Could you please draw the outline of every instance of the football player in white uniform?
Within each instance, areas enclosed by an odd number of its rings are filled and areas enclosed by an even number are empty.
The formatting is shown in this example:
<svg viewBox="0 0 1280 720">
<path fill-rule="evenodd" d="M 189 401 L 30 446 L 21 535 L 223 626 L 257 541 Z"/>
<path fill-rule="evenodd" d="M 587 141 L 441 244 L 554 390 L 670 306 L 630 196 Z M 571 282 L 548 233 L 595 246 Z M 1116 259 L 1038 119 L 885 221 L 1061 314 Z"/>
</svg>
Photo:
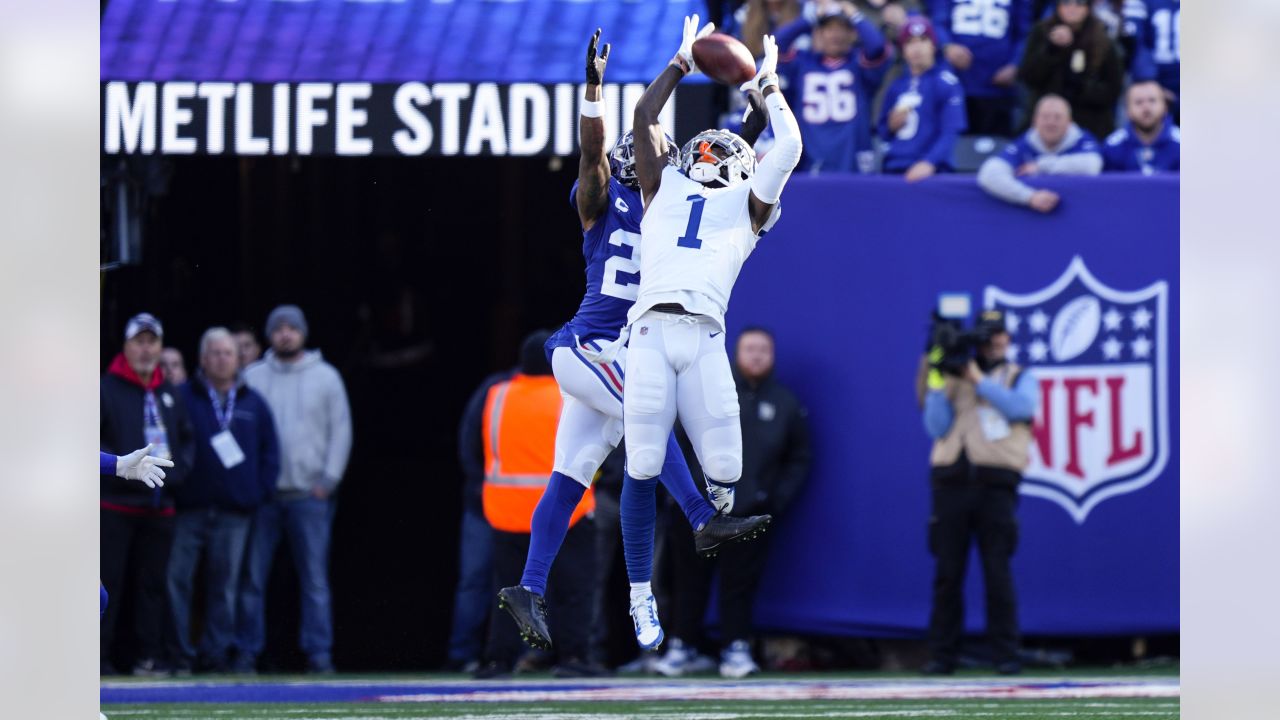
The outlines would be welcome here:
<svg viewBox="0 0 1280 720">
<path fill-rule="evenodd" d="M 698 32 L 698 15 L 686 18 L 681 47 L 671 63 L 647 89 L 636 106 L 634 121 L 636 171 L 645 207 L 641 225 L 639 293 L 629 313 L 628 378 L 623 392 L 628 482 L 652 487 L 664 464 L 669 434 L 678 415 L 706 476 L 708 493 L 720 513 L 732 510 L 734 486 L 742 473 L 742 443 L 737 392 L 725 346 L 725 315 L 732 287 L 747 257 L 778 218 L 781 190 L 801 157 L 802 146 L 798 125 L 779 89 L 776 68 L 778 49 L 773 36 L 764 36 L 765 53 L 758 74 L 741 89 L 761 91 L 776 142 L 758 167 L 752 147 L 734 132 L 713 129 L 697 134 L 683 146 L 679 167 L 666 164 L 667 141 L 657 115 L 680 80 L 697 69 L 691 52 L 694 40 L 710 32 L 711 24 Z"/>
</svg>

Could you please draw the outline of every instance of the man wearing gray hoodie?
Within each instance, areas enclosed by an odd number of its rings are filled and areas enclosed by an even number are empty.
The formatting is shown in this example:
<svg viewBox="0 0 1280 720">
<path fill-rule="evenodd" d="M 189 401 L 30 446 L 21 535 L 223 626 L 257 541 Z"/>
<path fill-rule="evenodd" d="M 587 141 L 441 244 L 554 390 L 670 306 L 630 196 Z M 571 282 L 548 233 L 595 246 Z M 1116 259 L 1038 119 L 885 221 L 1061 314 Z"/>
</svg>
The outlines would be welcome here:
<svg viewBox="0 0 1280 720">
<path fill-rule="evenodd" d="M 243 371 L 245 382 L 265 398 L 275 419 L 280 451 L 280 470 L 275 501 L 262 506 L 255 514 L 239 599 L 236 672 L 253 673 L 265 640 L 265 590 L 270 574 L 272 560 L 283 533 L 286 537 L 299 578 L 302 610 L 300 646 L 306 656 L 308 672 L 333 673 L 331 604 L 327 571 L 330 534 L 334 512 L 334 494 L 346 468 L 352 444 L 351 416 L 345 388 L 337 369 L 322 360 L 319 350 L 304 350 L 308 326 L 300 307 L 282 304 L 269 314 L 265 327 L 271 348 L 263 358 Z"/>
<path fill-rule="evenodd" d="M 1073 122 L 1069 105 L 1061 96 L 1045 95 L 1037 104 L 1031 128 L 1007 146 L 1002 152 L 987 159 L 978 171 L 977 182 L 987 193 L 1012 204 L 1025 206 L 1042 213 L 1052 212 L 1061 200 L 1053 190 L 1032 187 L 1021 179 L 1042 175 L 1099 175 L 1104 161 L 1096 138 Z"/>
</svg>

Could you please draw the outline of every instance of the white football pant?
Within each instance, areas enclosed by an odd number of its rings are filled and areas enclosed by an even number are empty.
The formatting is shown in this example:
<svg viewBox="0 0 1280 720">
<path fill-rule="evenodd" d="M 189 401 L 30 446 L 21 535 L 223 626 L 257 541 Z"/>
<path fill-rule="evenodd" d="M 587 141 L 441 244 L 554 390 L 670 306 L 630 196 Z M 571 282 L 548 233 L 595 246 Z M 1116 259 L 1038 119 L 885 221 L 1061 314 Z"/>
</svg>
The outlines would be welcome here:
<svg viewBox="0 0 1280 720">
<path fill-rule="evenodd" d="M 562 395 L 562 409 L 556 435 L 555 462 L 554 470 L 572 478 L 588 489 L 606 457 L 615 449 L 623 436 L 623 369 L 625 365 L 625 348 L 620 349 L 613 362 L 597 363 L 586 360 L 580 349 L 560 347 L 553 350 L 552 369 Z M 590 340 L 584 346 L 599 351 L 600 344 Z"/>
<path fill-rule="evenodd" d="M 647 311 L 631 326 L 628 353 L 628 377 L 625 387 L 624 413 L 628 473 L 639 480 L 656 477 L 662 470 L 669 435 L 678 416 L 707 478 L 722 483 L 737 483 L 742 473 L 742 443 L 737 392 L 725 348 L 724 332 L 708 317 Z"/>
</svg>

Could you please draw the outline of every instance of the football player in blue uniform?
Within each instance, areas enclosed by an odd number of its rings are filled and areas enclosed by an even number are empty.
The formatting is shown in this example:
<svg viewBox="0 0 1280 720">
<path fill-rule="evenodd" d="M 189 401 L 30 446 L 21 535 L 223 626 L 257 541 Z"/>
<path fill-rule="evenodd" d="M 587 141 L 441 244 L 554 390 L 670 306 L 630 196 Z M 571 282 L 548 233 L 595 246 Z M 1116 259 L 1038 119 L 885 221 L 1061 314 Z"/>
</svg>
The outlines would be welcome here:
<svg viewBox="0 0 1280 720">
<path fill-rule="evenodd" d="M 548 573 L 568 530 L 570 518 L 603 461 L 622 439 L 625 355 L 601 362 L 594 356 L 604 345 L 617 339 L 636 298 L 639 285 L 639 247 L 642 206 L 635 169 L 632 133 L 623 134 L 609 153 L 605 151 L 601 86 L 610 46 L 597 56 L 599 29 L 588 43 L 585 100 L 582 104 L 579 177 L 569 195 L 583 227 L 587 288 L 576 315 L 547 341 L 546 350 L 562 395 L 562 409 L 556 436 L 555 468 L 532 518 L 530 548 L 521 583 L 499 591 L 499 605 L 512 615 L 526 644 L 545 650 L 552 647 L 544 598 Z M 737 518 L 719 514 L 697 489 L 673 433 L 660 480 L 681 507 L 693 528 L 698 552 L 712 555 L 720 545 L 753 537 L 768 518 Z M 640 613 L 657 614 L 650 583 L 653 547 L 654 503 L 637 502 L 624 483 L 622 500 L 623 542 L 639 644 L 653 650 L 664 640 L 660 630 L 640 637 L 640 627 L 656 627 L 655 623 L 641 622 Z M 767 114 L 755 111 L 747 118 L 757 136 Z M 648 527 L 648 537 L 631 537 L 627 526 Z M 676 143 L 669 141 L 668 163 L 677 162 Z M 628 514 L 647 513 L 648 517 L 632 523 Z"/>
<path fill-rule="evenodd" d="M 1133 83 L 1128 90 L 1126 102 L 1127 123 L 1107 137 L 1103 151 L 1106 171 L 1137 172 L 1149 175 L 1165 172 L 1177 173 L 1180 169 L 1180 130 L 1169 115 L 1163 91 L 1157 82 L 1150 80 Z"/>
<path fill-rule="evenodd" d="M 875 171 L 871 129 L 871 99 L 881 84 L 889 67 L 891 55 L 879 30 L 850 4 L 840 4 L 816 19 L 816 24 L 804 15 L 779 30 L 775 38 L 780 50 L 778 72 L 784 94 L 790 105 L 802 108 L 797 117 L 804 140 L 804 152 L 798 171 L 871 173 Z M 814 50 L 792 49 L 796 39 L 812 31 Z"/>
<path fill-rule="evenodd" d="M 1031 0 L 931 0 L 931 13 L 934 26 L 945 57 L 959 78 L 965 93 L 969 132 L 1010 137 L 1013 133 L 1013 113 L 1017 97 L 1016 90 L 1017 69 L 1032 22 Z"/>
<path fill-rule="evenodd" d="M 878 125 L 881 137 L 889 143 L 883 162 L 884 173 L 903 174 L 908 182 L 921 181 L 937 172 L 950 170 L 953 151 L 958 135 L 967 128 L 963 90 L 957 77 L 936 60 L 937 37 L 930 21 L 922 16 L 911 16 L 899 32 L 899 41 L 906 63 L 906 70 L 889 88 L 884 98 Z"/>
</svg>

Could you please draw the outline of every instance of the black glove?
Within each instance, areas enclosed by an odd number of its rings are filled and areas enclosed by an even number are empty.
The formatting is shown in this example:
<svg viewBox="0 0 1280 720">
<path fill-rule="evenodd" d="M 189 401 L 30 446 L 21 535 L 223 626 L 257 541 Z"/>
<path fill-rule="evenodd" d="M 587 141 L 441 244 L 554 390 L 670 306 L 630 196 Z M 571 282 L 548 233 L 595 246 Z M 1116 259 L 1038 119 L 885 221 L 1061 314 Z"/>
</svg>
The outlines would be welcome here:
<svg viewBox="0 0 1280 720">
<path fill-rule="evenodd" d="M 586 67 L 586 84 L 591 85 L 601 85 L 604 72 L 610 51 L 610 44 L 605 44 L 602 52 L 597 58 L 597 46 L 601 33 L 601 29 L 597 29 L 591 39 L 587 50 Z"/>
</svg>

